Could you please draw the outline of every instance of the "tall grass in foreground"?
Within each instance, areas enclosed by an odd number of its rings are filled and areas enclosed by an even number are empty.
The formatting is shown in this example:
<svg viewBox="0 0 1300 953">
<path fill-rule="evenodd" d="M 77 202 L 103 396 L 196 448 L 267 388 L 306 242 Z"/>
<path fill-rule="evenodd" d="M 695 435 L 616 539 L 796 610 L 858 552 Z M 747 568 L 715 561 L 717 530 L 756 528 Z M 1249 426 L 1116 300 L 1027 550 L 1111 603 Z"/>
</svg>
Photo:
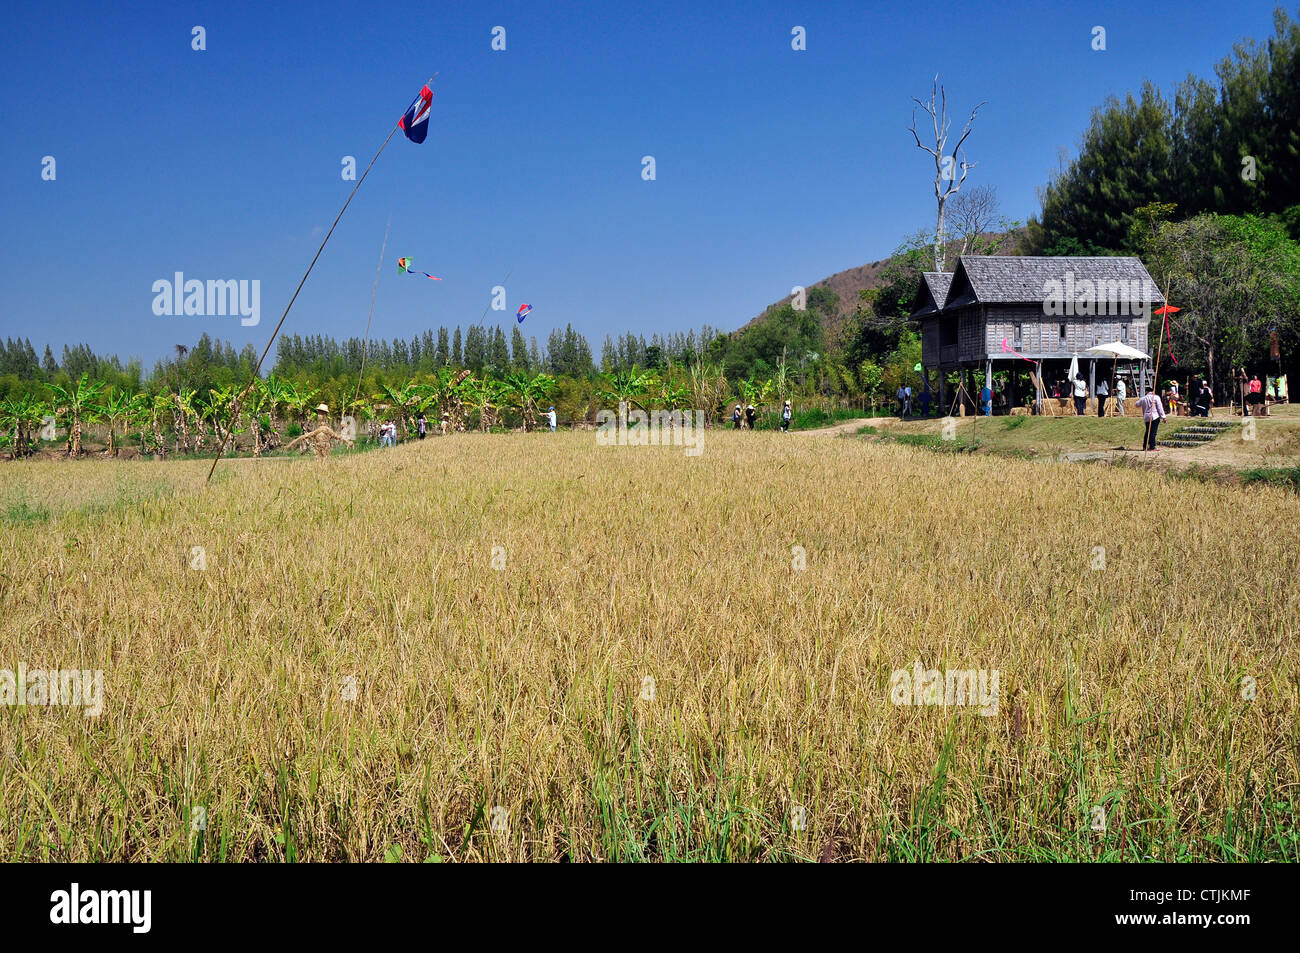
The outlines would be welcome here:
<svg viewBox="0 0 1300 953">
<path fill-rule="evenodd" d="M 6 523 L 0 535 L 0 667 L 104 669 L 105 712 L 33 707 L 0 709 L 0 858 L 38 860 L 738 860 L 1297 860 L 1297 551 L 1273 537 L 1300 524 L 1300 499 L 1288 491 L 1169 482 L 1155 473 L 931 453 L 923 449 L 757 433 L 708 432 L 699 458 L 672 447 L 596 447 L 594 434 L 462 435 L 331 460 L 223 462 L 216 485 L 203 489 L 204 462 L 25 463 L 0 466 L 0 496 L 46 512 Z M 890 704 L 891 671 L 921 666 L 999 671 L 999 710 Z M 206 570 L 191 569 L 193 546 L 205 548 Z"/>
</svg>

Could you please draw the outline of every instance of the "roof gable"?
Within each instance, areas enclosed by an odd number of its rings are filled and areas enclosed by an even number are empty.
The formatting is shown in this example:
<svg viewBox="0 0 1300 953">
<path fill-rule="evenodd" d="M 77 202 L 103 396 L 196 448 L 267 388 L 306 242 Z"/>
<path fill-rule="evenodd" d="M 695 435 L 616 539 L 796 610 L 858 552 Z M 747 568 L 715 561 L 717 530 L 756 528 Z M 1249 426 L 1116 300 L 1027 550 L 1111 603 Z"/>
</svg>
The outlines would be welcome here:
<svg viewBox="0 0 1300 953">
<path fill-rule="evenodd" d="M 913 300 L 911 317 L 915 318 L 928 316 L 942 310 L 943 304 L 947 297 L 952 274 L 943 272 L 924 272 L 919 284 L 917 293 Z"/>
</svg>

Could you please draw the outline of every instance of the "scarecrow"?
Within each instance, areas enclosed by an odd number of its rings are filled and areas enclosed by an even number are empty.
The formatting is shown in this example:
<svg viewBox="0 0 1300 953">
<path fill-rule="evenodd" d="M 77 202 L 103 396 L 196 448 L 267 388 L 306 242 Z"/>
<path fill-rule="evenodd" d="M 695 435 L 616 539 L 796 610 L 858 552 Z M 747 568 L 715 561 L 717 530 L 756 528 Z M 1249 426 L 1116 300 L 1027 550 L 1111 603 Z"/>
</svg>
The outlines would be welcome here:
<svg viewBox="0 0 1300 953">
<path fill-rule="evenodd" d="M 318 414 L 318 426 L 314 430 L 307 432 L 285 445 L 286 450 L 304 441 L 311 441 L 317 459 L 324 460 L 330 455 L 333 441 L 341 441 L 353 447 L 354 441 L 335 431 L 329 426 L 328 417 L 329 410 L 327 405 L 321 404 L 316 407 Z"/>
</svg>

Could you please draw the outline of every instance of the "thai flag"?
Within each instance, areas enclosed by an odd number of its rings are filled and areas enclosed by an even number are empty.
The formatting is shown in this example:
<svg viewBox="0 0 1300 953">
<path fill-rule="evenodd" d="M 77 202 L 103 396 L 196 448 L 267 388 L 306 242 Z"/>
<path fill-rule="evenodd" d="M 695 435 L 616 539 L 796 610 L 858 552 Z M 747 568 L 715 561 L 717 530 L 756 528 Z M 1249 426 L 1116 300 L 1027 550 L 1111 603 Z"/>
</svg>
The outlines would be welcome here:
<svg viewBox="0 0 1300 953">
<path fill-rule="evenodd" d="M 532 310 L 532 306 L 529 304 L 522 304 L 517 312 L 517 322 L 521 323 Z"/>
<path fill-rule="evenodd" d="M 408 108 L 399 123 L 408 139 L 418 144 L 424 142 L 427 135 L 432 96 L 429 86 L 425 85 L 417 97 Z"/>
</svg>

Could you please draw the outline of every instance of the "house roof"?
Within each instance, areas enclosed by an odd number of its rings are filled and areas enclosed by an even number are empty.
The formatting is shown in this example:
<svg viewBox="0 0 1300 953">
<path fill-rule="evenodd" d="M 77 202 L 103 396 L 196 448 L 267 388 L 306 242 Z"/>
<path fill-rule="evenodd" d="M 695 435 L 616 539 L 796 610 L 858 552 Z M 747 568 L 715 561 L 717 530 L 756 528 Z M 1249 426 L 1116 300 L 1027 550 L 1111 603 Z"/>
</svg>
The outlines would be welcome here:
<svg viewBox="0 0 1300 953">
<path fill-rule="evenodd" d="M 1077 300 L 1084 282 L 1092 282 L 1096 300 L 1112 300 L 1120 302 L 1164 304 L 1163 297 L 1143 265 L 1136 257 L 961 256 L 952 277 L 948 295 L 943 305 L 944 309 L 971 303 L 1040 303 L 1054 296 Z"/>
<path fill-rule="evenodd" d="M 924 272 L 922 276 L 917 295 L 913 303 L 913 317 L 924 316 L 935 313 L 942 309 L 948 294 L 953 275 L 945 272 Z"/>
</svg>

